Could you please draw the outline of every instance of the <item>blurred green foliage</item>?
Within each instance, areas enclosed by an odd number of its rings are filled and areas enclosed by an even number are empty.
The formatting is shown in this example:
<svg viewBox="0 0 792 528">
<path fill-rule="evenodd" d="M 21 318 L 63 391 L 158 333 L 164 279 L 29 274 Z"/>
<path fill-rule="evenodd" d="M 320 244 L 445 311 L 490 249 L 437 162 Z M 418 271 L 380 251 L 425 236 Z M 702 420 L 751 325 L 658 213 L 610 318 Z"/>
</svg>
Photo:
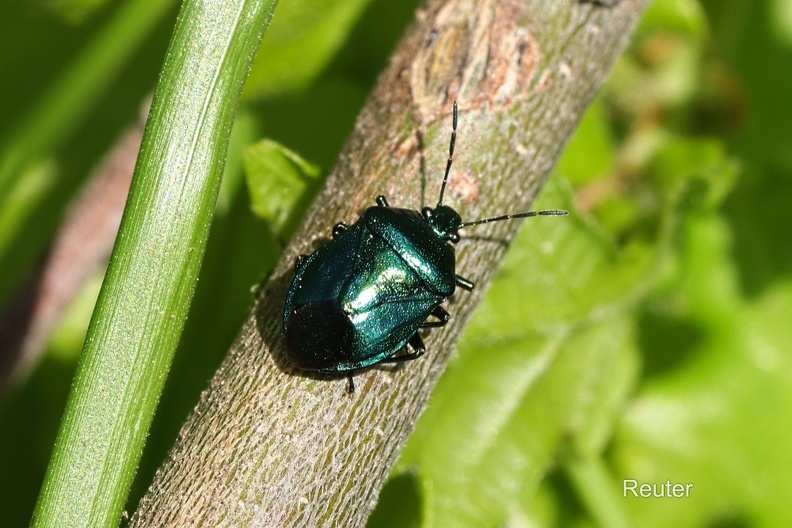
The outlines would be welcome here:
<svg viewBox="0 0 792 528">
<path fill-rule="evenodd" d="M 246 174 L 252 209 L 257 216 L 266 220 L 274 233 L 281 241 L 290 239 L 303 212 L 312 198 L 319 182 L 319 169 L 278 143 L 265 139 L 246 147 L 244 159 L 245 164 L 244 169 Z"/>
<path fill-rule="evenodd" d="M 400 459 L 369 526 L 789 526 L 792 510 L 786 505 L 792 471 L 785 412 L 792 408 L 792 330 L 792 247 L 784 230 L 792 223 L 791 115 L 786 100 L 792 88 L 792 13 L 787 0 L 655 0 L 603 93 L 594 101 L 538 205 L 572 210 L 571 217 L 528 220 Z M 234 132 L 224 181 L 195 300 L 148 442 L 129 507 L 131 511 L 238 330 L 254 297 L 250 291 L 271 269 L 297 213 L 285 214 L 287 203 L 262 204 L 255 197 L 262 163 L 286 168 L 278 173 L 293 183 L 287 202 L 305 205 L 313 190 L 311 165 L 328 172 L 366 97 L 418 2 L 329 1 L 279 5 L 253 72 Z M 63 136 L 28 165 L 43 175 L 58 174 L 57 193 L 31 179 L 25 197 L 47 205 L 20 226 L 1 256 L 0 298 L 6 297 L 42 251 L 89 170 L 130 122 L 156 79 L 175 13 L 170 10 Z M 20 526 L 29 521 L 97 289 L 98 275 L 71 305 L 33 376 L 0 400 L 0 501 L 5 525 Z M 42 96 L 119 10 L 113 3 L 94 1 L 26 2 L 11 0 L 0 22 L 0 63 L 5 83 L 0 84 L 0 148 L 7 145 Z M 649 483 L 694 483 L 688 499 L 623 497 L 623 479 Z M 251 201 L 270 211 L 269 222 L 251 212 Z"/>
</svg>

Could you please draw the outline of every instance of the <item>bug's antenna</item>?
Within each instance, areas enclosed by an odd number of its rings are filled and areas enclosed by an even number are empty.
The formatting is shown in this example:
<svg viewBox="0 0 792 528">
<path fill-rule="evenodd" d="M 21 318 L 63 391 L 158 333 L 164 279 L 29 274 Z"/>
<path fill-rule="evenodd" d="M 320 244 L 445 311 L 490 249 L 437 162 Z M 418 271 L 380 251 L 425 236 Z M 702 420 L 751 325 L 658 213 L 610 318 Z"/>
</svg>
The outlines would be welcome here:
<svg viewBox="0 0 792 528">
<path fill-rule="evenodd" d="M 475 221 L 465 222 L 456 227 L 460 229 L 471 226 L 481 224 L 512 219 L 539 216 L 558 216 L 567 215 L 569 212 L 562 210 L 542 210 L 538 211 L 533 211 L 509 215 L 505 215 L 477 220 Z"/>
<path fill-rule="evenodd" d="M 458 118 L 458 113 L 457 102 L 455 100 L 453 106 L 453 113 L 452 132 L 450 142 L 448 159 L 438 201 L 437 207 L 442 206 L 443 196 L 447 183 L 450 169 L 452 164 L 455 144 Z"/>
</svg>

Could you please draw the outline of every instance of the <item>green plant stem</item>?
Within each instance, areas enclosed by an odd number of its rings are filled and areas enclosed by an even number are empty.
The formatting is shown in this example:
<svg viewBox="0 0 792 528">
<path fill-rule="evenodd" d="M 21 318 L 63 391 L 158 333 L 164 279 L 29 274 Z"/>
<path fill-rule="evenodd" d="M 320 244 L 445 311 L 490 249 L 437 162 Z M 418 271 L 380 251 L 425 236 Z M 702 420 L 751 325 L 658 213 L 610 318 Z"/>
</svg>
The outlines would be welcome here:
<svg viewBox="0 0 792 528">
<path fill-rule="evenodd" d="M 188 0 L 183 4 L 159 81 L 119 234 L 88 332 L 53 453 L 33 518 L 32 526 L 111 526 L 118 522 L 191 300 L 220 183 L 232 121 L 249 68 L 272 14 L 276 0 Z"/>
</svg>

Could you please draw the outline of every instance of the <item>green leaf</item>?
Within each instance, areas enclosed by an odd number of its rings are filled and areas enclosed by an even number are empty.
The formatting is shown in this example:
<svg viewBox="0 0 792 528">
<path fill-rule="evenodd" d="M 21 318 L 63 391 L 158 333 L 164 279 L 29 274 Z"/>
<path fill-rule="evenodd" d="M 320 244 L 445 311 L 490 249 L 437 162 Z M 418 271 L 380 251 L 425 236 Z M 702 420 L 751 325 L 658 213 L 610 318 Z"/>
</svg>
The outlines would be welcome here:
<svg viewBox="0 0 792 528">
<path fill-rule="evenodd" d="M 296 228 L 302 214 L 318 188 L 320 170 L 293 152 L 271 140 L 262 140 L 246 148 L 244 156 L 244 165 L 253 212 L 269 222 L 273 231 L 280 240 L 288 240 Z"/>
<path fill-rule="evenodd" d="M 81 23 L 112 1 L 110 0 L 47 0 L 48 7 L 52 10 L 59 14 L 62 18 L 71 23 Z"/>
<path fill-rule="evenodd" d="M 638 38 L 650 33 L 670 31 L 685 34 L 690 37 L 702 37 L 706 35 L 708 27 L 706 18 L 698 2 L 694 0 L 656 0 L 650 4 L 643 16 L 641 23 L 637 31 Z"/>
<path fill-rule="evenodd" d="M 669 193 L 685 208 L 711 211 L 720 208 L 733 188 L 738 176 L 738 167 L 734 159 L 728 156 L 723 141 L 712 138 L 693 138 L 669 136 L 663 142 L 652 161 L 650 169 L 657 177 L 658 183 L 664 188 L 663 192 Z"/>
<path fill-rule="evenodd" d="M 326 68 L 348 36 L 351 28 L 371 0 L 293 0 L 280 7 L 278 13 L 255 61 L 245 91 L 245 98 L 250 99 L 261 99 L 281 93 L 305 88 Z"/>
<path fill-rule="evenodd" d="M 590 181 L 608 171 L 612 170 L 615 160 L 616 148 L 609 118 L 602 98 L 597 98 L 590 105 L 580 123 L 576 132 L 566 148 L 567 154 L 559 161 L 558 170 L 563 176 L 573 184 L 579 184 Z"/>
</svg>

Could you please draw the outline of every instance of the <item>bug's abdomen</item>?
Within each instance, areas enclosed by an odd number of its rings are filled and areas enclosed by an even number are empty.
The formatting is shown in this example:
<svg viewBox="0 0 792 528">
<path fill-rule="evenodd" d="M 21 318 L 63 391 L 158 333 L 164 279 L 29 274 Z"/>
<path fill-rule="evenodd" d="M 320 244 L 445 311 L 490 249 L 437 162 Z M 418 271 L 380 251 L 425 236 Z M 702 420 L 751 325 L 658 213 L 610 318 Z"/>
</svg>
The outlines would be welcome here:
<svg viewBox="0 0 792 528">
<path fill-rule="evenodd" d="M 354 330 L 352 323 L 334 298 L 324 301 L 313 302 L 296 307 L 292 313 L 286 335 L 286 345 L 288 349 L 303 352 L 292 357 L 298 368 L 309 370 L 323 370 L 337 363 L 349 361 Z"/>
</svg>

